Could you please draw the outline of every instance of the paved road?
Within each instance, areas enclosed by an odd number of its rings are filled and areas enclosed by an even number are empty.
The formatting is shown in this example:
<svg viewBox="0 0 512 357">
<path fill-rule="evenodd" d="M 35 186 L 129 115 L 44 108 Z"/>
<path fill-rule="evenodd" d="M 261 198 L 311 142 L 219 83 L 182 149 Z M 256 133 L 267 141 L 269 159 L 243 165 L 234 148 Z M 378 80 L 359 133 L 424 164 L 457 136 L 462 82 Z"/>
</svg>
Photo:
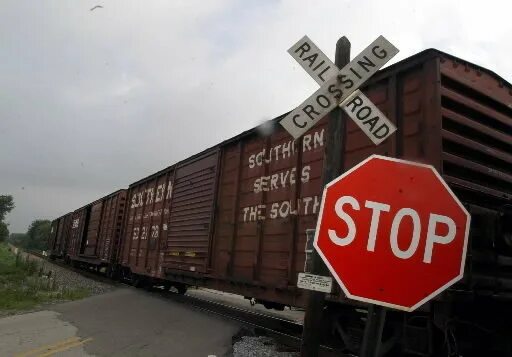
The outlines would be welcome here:
<svg viewBox="0 0 512 357">
<path fill-rule="evenodd" d="M 32 357 L 37 356 L 186 356 L 228 356 L 231 351 L 232 336 L 236 334 L 241 327 L 236 323 L 195 309 L 159 296 L 128 287 L 120 287 L 114 291 L 82 300 L 56 305 L 47 310 L 0 319 L 0 356 Z"/>
</svg>

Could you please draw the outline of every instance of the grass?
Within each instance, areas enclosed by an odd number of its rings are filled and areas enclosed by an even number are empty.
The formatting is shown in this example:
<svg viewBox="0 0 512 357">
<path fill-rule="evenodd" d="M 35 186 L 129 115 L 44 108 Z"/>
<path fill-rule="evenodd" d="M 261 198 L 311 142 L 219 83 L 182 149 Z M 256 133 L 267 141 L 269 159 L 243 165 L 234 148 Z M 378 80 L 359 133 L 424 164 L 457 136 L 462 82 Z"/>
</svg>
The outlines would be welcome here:
<svg viewBox="0 0 512 357">
<path fill-rule="evenodd" d="M 54 301 L 65 300 L 76 300 L 90 295 L 90 291 L 86 289 L 71 289 L 60 286 L 56 283 L 55 276 L 45 276 L 44 263 L 37 261 L 34 259 L 30 260 L 23 258 L 20 254 L 16 255 L 11 251 L 7 245 L 2 243 L 0 246 L 0 311 L 5 311 L 10 312 L 14 311 L 31 309 L 38 305 Z"/>
</svg>

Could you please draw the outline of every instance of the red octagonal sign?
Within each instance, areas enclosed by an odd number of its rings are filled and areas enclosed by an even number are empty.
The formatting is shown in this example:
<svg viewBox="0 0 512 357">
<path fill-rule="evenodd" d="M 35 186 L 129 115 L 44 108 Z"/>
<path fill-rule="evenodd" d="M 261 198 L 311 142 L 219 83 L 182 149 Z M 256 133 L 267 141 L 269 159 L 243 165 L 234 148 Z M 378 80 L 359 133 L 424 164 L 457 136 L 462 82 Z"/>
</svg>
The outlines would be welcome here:
<svg viewBox="0 0 512 357">
<path fill-rule="evenodd" d="M 348 297 L 354 299 L 408 311 L 412 311 L 462 278 L 470 223 L 470 215 L 437 172 L 432 166 L 374 155 L 367 159 L 328 184 L 324 190 L 320 214 L 317 225 L 314 246 Z"/>
</svg>

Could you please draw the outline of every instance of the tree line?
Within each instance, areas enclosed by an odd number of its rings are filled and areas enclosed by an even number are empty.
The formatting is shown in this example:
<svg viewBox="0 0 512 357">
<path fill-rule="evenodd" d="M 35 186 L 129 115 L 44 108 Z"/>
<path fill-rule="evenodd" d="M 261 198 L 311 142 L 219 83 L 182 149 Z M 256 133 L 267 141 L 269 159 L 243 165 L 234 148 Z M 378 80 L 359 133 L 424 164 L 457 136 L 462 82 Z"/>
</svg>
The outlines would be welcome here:
<svg viewBox="0 0 512 357">
<path fill-rule="evenodd" d="M 12 195 L 0 195 L 0 242 L 8 241 L 15 246 L 27 249 L 38 250 L 48 250 L 47 242 L 50 232 L 51 226 L 51 222 L 48 220 L 35 219 L 29 226 L 26 233 L 14 233 L 10 234 L 8 227 L 8 223 L 5 222 L 6 215 L 15 208 L 14 200 Z"/>
</svg>

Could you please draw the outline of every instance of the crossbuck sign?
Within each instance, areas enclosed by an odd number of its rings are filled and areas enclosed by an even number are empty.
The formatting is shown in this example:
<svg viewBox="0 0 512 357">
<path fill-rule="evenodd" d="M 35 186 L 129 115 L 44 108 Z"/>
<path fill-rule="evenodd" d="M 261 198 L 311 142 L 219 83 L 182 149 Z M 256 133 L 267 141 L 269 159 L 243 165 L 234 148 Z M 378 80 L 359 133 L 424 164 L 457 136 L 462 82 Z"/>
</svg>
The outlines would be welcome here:
<svg viewBox="0 0 512 357">
<path fill-rule="evenodd" d="M 349 116 L 373 142 L 376 146 L 396 131 L 396 127 L 358 88 L 394 56 L 398 53 L 398 49 L 382 36 L 379 37 L 348 64 L 340 70 L 336 66 L 308 37 L 304 37 L 291 47 L 288 51 L 292 56 L 321 86 L 315 93 L 279 122 L 296 140 L 339 104 Z"/>
</svg>

